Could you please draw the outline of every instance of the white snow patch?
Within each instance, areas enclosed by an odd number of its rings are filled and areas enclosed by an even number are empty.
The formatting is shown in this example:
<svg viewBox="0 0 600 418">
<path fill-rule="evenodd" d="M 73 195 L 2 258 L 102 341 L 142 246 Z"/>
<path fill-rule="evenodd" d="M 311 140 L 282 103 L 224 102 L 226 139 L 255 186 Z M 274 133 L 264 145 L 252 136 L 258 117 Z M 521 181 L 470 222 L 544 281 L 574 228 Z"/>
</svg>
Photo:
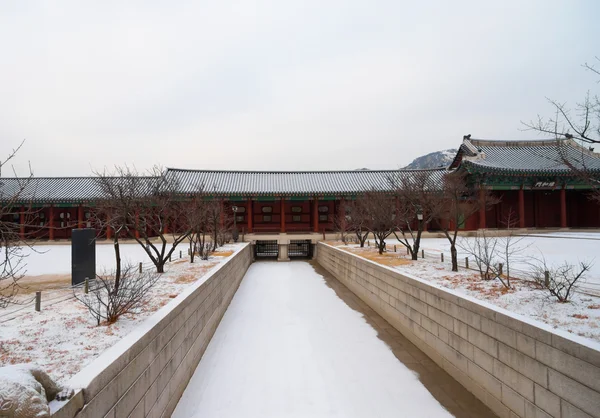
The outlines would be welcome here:
<svg viewBox="0 0 600 418">
<path fill-rule="evenodd" d="M 600 233 L 565 232 L 523 236 L 518 246 L 522 248 L 513 267 L 524 272 L 531 270 L 531 263 L 543 256 L 548 264 L 554 266 L 567 262 L 576 264 L 580 261 L 592 261 L 593 265 L 587 275 L 586 285 L 598 286 L 600 291 L 600 260 L 599 256 L 600 242 Z M 445 238 L 423 238 L 420 246 L 426 251 L 444 252 L 449 258 L 450 250 L 449 241 Z M 459 257 L 463 258 L 468 255 L 458 245 L 463 240 L 473 241 L 473 237 L 465 238 L 458 237 L 457 242 Z M 398 242 L 395 240 L 390 240 L 391 244 Z"/>
<path fill-rule="evenodd" d="M 126 315 L 110 326 L 97 326 L 84 306 L 72 298 L 50 306 L 45 305 L 43 296 L 41 312 L 36 312 L 31 308 L 26 309 L 24 314 L 6 322 L 0 323 L 0 366 L 21 363 L 29 363 L 38 365 L 50 375 L 55 381 L 63 383 L 109 348 L 137 328 L 155 312 L 184 293 L 189 286 L 194 284 L 214 266 L 225 262 L 230 257 L 212 256 L 205 262 L 196 257 L 194 264 L 190 264 L 188 259 L 175 260 L 164 267 L 166 271 L 161 277 L 150 293 L 147 302 L 139 313 L 134 315 Z M 244 244 L 233 244 L 222 247 L 217 251 L 238 251 Z M 72 295 L 70 288 L 52 292 L 55 297 Z M 70 246 L 52 246 L 51 252 L 57 247 L 67 247 L 69 251 L 58 250 L 56 254 L 67 254 L 70 262 Z M 112 246 L 101 246 L 106 247 L 112 251 Z"/>
<path fill-rule="evenodd" d="M 420 383 L 417 375 L 399 362 L 387 345 L 377 337 L 377 333 L 360 314 L 348 307 L 307 262 L 274 263 L 264 262 L 251 265 L 172 416 L 174 417 L 394 417 L 399 415 L 414 417 L 447 417 L 451 416 Z"/>
<path fill-rule="evenodd" d="M 71 245 L 42 245 L 36 245 L 32 248 L 27 247 L 23 247 L 23 253 L 26 257 L 25 261 L 27 265 L 26 272 L 26 276 L 33 276 L 49 274 L 71 274 Z M 96 271 L 99 273 L 105 270 L 114 270 L 115 266 L 114 246 L 109 244 L 98 244 L 96 247 Z M 130 263 L 136 265 L 140 262 L 145 262 L 149 261 L 148 256 L 140 244 L 120 244 L 122 263 Z M 185 246 L 180 247 L 186 255 L 187 251 Z"/>
<path fill-rule="evenodd" d="M 438 254 L 443 251 L 446 255 L 444 264 L 437 256 L 433 259 L 429 258 L 413 261 L 407 259 L 405 248 L 393 240 L 386 240 L 389 251 L 396 243 L 398 253 L 393 255 L 407 260 L 406 264 L 390 268 L 429 284 L 453 291 L 462 296 L 468 296 L 479 302 L 488 302 L 493 309 L 502 308 L 508 313 L 520 315 L 520 321 L 529 318 L 537 325 L 600 351 L 600 332 L 600 298 L 586 293 L 575 293 L 570 303 L 560 303 L 550 296 L 548 291 L 535 287 L 528 279 L 526 272 L 530 266 L 526 263 L 528 258 L 539 256 L 539 251 L 543 251 L 545 257 L 550 264 L 560 264 L 565 260 L 572 262 L 593 258 L 597 252 L 594 240 L 577 240 L 569 238 L 549 238 L 527 237 L 524 242 L 532 245 L 523 251 L 518 266 L 523 273 L 525 280 L 512 280 L 512 290 L 506 292 L 499 281 L 483 281 L 477 272 L 460 268 L 458 272 L 452 272 L 450 264 L 449 241 L 444 238 L 422 240 L 422 247 L 427 254 Z M 585 292 L 599 289 L 600 273 L 597 261 L 586 282 L 582 284 Z M 337 243 L 338 248 L 348 250 L 357 255 L 377 252 L 374 247 L 359 248 L 355 244 L 345 246 Z M 459 261 L 466 255 L 459 250 Z"/>
</svg>

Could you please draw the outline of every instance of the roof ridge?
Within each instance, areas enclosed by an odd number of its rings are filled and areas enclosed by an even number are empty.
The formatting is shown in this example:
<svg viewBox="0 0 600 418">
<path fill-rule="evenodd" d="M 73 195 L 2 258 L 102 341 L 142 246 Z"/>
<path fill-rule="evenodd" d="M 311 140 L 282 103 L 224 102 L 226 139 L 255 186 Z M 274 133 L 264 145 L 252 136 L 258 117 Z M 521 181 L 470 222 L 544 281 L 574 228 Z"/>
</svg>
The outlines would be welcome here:
<svg viewBox="0 0 600 418">
<path fill-rule="evenodd" d="M 436 171 L 445 170 L 447 167 L 436 167 L 434 168 L 410 169 L 401 168 L 397 169 L 371 170 L 318 170 L 296 171 L 272 170 L 218 170 L 196 169 L 190 169 L 168 168 L 165 170 L 170 171 L 177 171 L 203 173 L 231 173 L 254 174 L 310 174 L 325 173 L 329 174 L 336 173 L 382 173 L 403 172 Z"/>
<path fill-rule="evenodd" d="M 557 141 L 567 141 L 567 138 L 551 139 L 541 139 L 519 140 L 507 140 L 485 139 L 481 139 L 471 138 L 469 141 L 476 146 L 486 146 L 484 145 L 493 146 L 512 146 L 516 147 L 520 146 L 537 145 L 556 145 Z"/>
</svg>

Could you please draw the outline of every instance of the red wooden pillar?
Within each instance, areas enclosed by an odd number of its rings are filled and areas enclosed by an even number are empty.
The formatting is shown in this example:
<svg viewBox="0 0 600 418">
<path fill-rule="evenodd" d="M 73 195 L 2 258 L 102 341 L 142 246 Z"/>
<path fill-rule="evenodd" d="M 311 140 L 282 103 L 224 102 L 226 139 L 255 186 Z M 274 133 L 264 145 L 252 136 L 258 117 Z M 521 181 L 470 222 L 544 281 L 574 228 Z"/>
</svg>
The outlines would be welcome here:
<svg viewBox="0 0 600 418">
<path fill-rule="evenodd" d="M 247 225 L 248 233 L 252 233 L 253 223 L 253 202 L 251 198 L 248 199 L 247 210 Z"/>
<path fill-rule="evenodd" d="M 519 227 L 521 228 L 525 228 L 525 208 L 524 195 L 524 191 L 521 187 L 518 192 L 518 199 L 519 221 Z"/>
<path fill-rule="evenodd" d="M 23 239 L 25 238 L 25 207 L 23 206 L 21 207 L 20 218 L 20 238 Z"/>
<path fill-rule="evenodd" d="M 54 226 L 54 207 L 52 204 L 49 209 L 49 240 L 54 240 L 54 231 L 55 233 Z"/>
<path fill-rule="evenodd" d="M 139 211 L 136 211 L 135 216 L 135 238 L 139 239 L 140 238 L 139 225 Z"/>
<path fill-rule="evenodd" d="M 560 189 L 560 227 L 563 228 L 567 228 L 567 215 L 566 194 L 566 190 L 564 187 Z"/>
<path fill-rule="evenodd" d="M 286 231 L 285 212 L 285 201 L 284 197 L 281 197 L 280 204 L 280 232 L 285 233 Z"/>
<path fill-rule="evenodd" d="M 79 229 L 83 228 L 83 209 L 82 205 L 79 205 L 78 208 L 78 222 L 77 226 Z"/>
<path fill-rule="evenodd" d="M 479 212 L 479 228 L 482 229 L 486 228 L 486 208 L 485 195 L 485 191 L 482 187 L 480 190 L 479 203 L 480 207 Z"/>
<path fill-rule="evenodd" d="M 224 203 L 223 199 L 221 199 L 219 205 L 220 203 L 220 226 L 222 230 L 224 228 L 225 220 Z"/>
<path fill-rule="evenodd" d="M 163 232 L 164 234 L 168 234 L 169 230 L 169 225 L 168 220 L 165 220 L 164 226 L 163 228 Z"/>
<path fill-rule="evenodd" d="M 343 233 L 345 231 L 346 225 L 346 219 L 345 202 L 345 198 L 342 197 L 340 201 L 339 212 L 339 216 L 341 217 L 340 222 L 340 227 Z"/>
<path fill-rule="evenodd" d="M 316 196 L 313 201 L 313 220 L 314 232 L 319 232 L 319 222 L 318 203 L 318 199 Z"/>
</svg>

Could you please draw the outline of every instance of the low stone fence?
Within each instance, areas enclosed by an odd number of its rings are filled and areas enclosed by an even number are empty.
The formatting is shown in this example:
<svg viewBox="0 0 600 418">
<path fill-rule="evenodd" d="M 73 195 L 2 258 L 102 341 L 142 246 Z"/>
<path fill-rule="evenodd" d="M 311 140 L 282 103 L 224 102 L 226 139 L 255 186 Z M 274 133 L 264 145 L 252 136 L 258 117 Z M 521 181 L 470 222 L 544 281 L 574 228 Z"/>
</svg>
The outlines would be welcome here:
<svg viewBox="0 0 600 418">
<path fill-rule="evenodd" d="M 68 402 L 51 402 L 52 417 L 73 418 L 124 417 L 128 416 L 139 417 L 148 416 L 155 417 L 170 416 L 193 373 L 252 260 L 251 246 L 246 244 L 226 262 L 217 266 L 167 305 L 151 316 L 130 334 L 109 349 L 70 380 L 69 386 L 77 391 L 75 396 Z"/>
<path fill-rule="evenodd" d="M 498 415 L 503 418 L 521 417 L 525 418 L 552 417 L 557 418 L 578 417 L 600 417 L 600 345 L 564 332 L 553 330 L 548 326 L 477 300 L 431 284 L 323 243 L 318 243 L 317 259 L 318 263 L 332 274 Z"/>
</svg>

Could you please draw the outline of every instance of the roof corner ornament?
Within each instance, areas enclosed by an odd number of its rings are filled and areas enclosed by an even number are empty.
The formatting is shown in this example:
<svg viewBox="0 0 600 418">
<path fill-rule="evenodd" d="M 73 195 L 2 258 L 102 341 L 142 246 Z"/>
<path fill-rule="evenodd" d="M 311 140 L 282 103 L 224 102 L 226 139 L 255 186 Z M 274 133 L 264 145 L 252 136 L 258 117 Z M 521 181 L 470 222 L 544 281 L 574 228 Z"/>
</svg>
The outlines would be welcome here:
<svg viewBox="0 0 600 418">
<path fill-rule="evenodd" d="M 463 137 L 463 141 L 466 140 L 470 140 L 471 138 L 471 134 L 467 134 L 469 135 L 464 135 Z"/>
</svg>

